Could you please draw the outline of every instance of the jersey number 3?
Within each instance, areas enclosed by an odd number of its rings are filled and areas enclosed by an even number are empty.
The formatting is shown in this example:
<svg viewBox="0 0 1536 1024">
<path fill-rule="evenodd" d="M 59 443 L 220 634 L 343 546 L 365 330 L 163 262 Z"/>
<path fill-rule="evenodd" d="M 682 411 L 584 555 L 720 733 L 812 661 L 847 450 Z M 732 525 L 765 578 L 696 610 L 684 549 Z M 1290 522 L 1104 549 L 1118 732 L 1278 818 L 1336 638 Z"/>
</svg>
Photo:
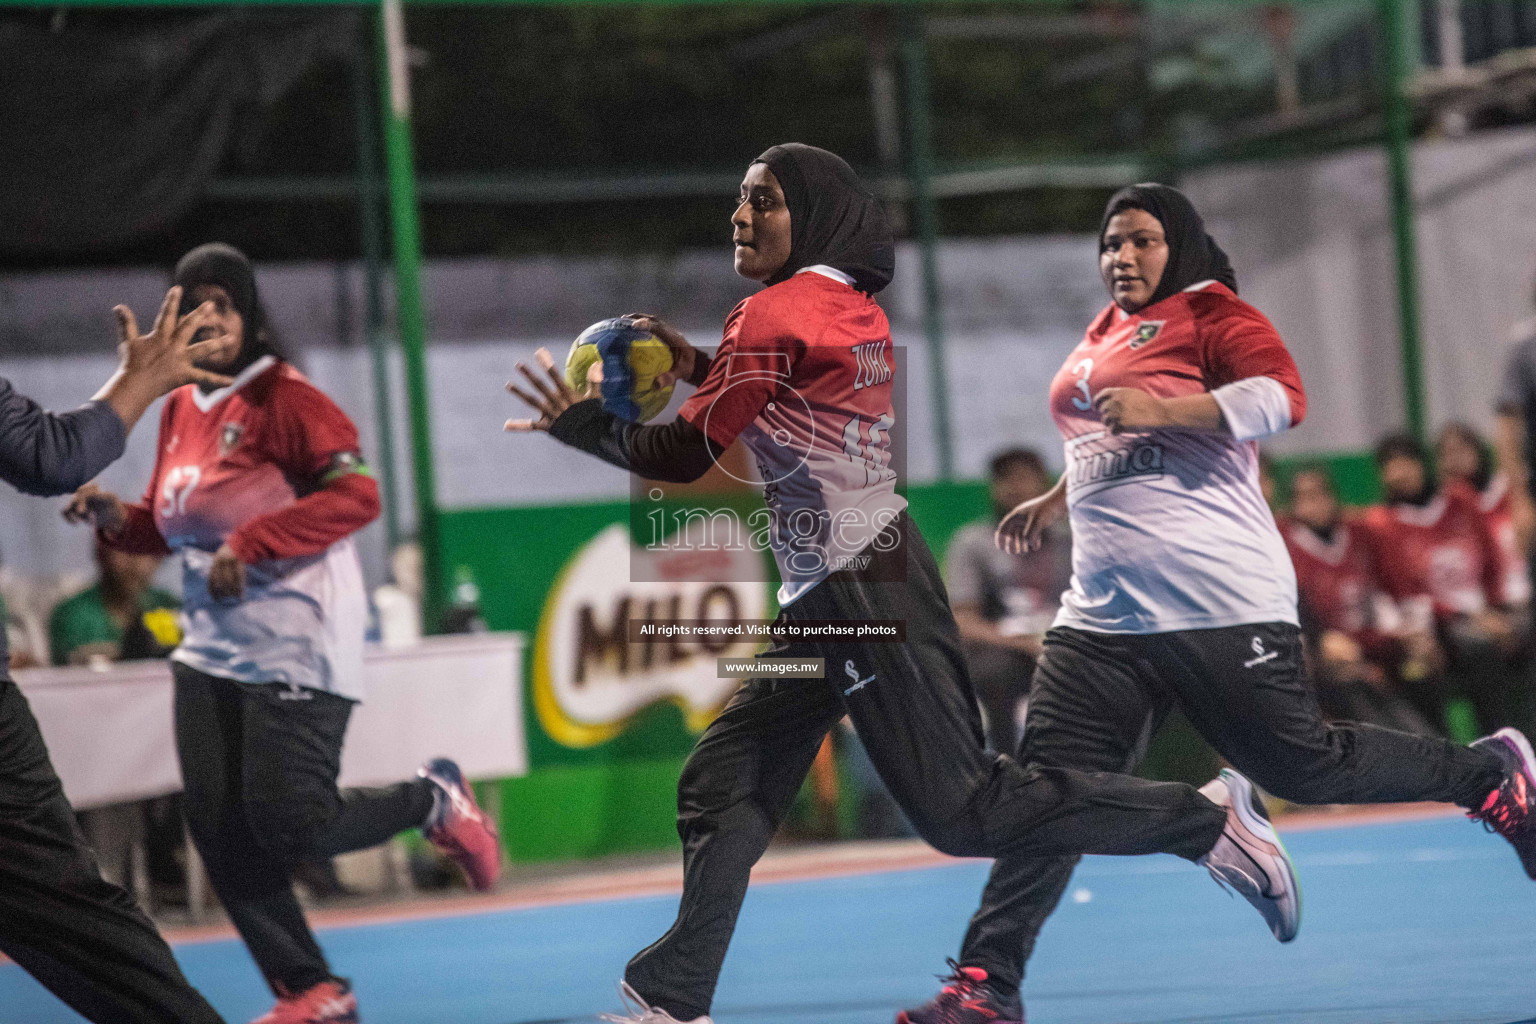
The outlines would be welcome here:
<svg viewBox="0 0 1536 1024">
<path fill-rule="evenodd" d="M 1093 369 L 1093 360 L 1085 357 L 1074 366 L 1072 372 L 1080 375 L 1075 387 L 1082 393 L 1082 397 L 1072 397 L 1072 404 L 1078 409 L 1085 412 L 1093 409 L 1093 400 L 1089 385 L 1089 378 Z"/>
<path fill-rule="evenodd" d="M 166 473 L 162 487 L 160 512 L 162 519 L 185 513 L 188 500 L 200 480 L 201 468 L 195 465 L 173 468 Z"/>
</svg>

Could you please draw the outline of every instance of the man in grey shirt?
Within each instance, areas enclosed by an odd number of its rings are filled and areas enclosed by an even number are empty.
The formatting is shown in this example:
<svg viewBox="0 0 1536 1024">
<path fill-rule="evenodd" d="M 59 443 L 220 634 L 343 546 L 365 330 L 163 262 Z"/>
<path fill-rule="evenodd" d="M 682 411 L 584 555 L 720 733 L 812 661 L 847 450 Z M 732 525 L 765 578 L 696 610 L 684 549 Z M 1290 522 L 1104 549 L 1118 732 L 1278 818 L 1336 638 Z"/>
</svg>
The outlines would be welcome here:
<svg viewBox="0 0 1536 1024">
<path fill-rule="evenodd" d="M 1013 753 L 1018 741 L 1017 707 L 1027 694 L 1035 663 L 1041 651 L 1041 636 L 1055 618 L 1062 592 L 1071 584 L 1071 536 L 1064 521 L 1048 530 L 1040 549 L 1021 555 L 1009 555 L 994 544 L 994 533 L 999 519 L 1017 505 L 1045 493 L 1051 483 L 1040 455 L 1031 449 L 1013 448 L 995 455 L 990 464 L 990 492 L 994 515 L 961 528 L 950 543 L 945 558 L 945 581 L 971 675 L 984 716 L 989 746 L 998 752 Z"/>
<path fill-rule="evenodd" d="M 0 949 L 86 1019 L 104 1024 L 212 1024 L 222 1019 L 185 979 L 167 945 L 127 892 L 103 880 L 66 799 L 26 699 L 0 667 Z M 71 493 L 121 456 L 129 431 L 158 397 L 193 381 L 225 385 L 229 379 L 196 368 L 199 360 L 219 357 L 235 340 L 225 337 L 197 340 L 213 321 L 211 302 L 178 319 L 181 289 L 171 289 L 150 334 L 140 335 L 131 311 L 118 306 L 121 366 L 86 406 L 60 415 L 46 412 L 0 377 L 0 478 L 26 493 L 42 496 Z M 0 632 L 0 666 L 6 665 L 3 636 Z M 112 724 L 101 723 L 105 740 Z"/>
</svg>

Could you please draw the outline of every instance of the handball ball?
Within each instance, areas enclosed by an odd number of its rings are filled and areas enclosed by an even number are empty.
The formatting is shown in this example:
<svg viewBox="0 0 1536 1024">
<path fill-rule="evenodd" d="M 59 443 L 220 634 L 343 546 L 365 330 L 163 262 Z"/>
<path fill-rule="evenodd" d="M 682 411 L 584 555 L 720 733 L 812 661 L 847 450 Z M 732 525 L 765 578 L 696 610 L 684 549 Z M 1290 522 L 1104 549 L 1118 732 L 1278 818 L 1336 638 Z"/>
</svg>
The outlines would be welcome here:
<svg viewBox="0 0 1536 1024">
<path fill-rule="evenodd" d="M 616 318 L 601 321 L 587 328 L 572 344 L 565 366 L 565 380 L 572 388 L 581 391 L 589 383 L 599 384 L 604 408 L 615 416 L 631 422 L 645 423 L 664 410 L 672 397 L 673 385 L 657 386 L 656 377 L 672 368 L 671 352 L 665 343 L 627 318 Z"/>
</svg>

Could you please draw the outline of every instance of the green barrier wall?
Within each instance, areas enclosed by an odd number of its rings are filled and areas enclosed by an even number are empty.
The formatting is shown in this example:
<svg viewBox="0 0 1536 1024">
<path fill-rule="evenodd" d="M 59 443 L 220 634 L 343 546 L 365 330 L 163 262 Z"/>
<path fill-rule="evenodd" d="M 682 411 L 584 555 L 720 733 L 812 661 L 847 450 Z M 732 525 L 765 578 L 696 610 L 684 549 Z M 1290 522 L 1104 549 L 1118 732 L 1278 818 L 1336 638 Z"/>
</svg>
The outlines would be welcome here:
<svg viewBox="0 0 1536 1024">
<path fill-rule="evenodd" d="M 640 713 L 615 740 L 581 751 L 563 746 L 545 734 L 533 711 L 531 694 L 524 694 L 530 775 L 502 783 L 503 822 L 509 854 L 517 861 L 553 860 L 666 848 L 677 843 L 673 824 L 675 784 L 693 737 L 675 705 L 662 702 Z M 445 511 L 442 518 L 444 560 L 451 571 L 466 567 L 480 584 L 483 616 L 492 629 L 523 631 L 529 638 L 529 659 L 550 585 L 575 551 L 611 524 L 629 522 L 626 501 L 595 504 Z M 912 516 L 940 558 L 953 534 L 964 524 L 988 514 L 987 488 L 983 482 L 914 485 L 906 490 Z M 1347 502 L 1365 504 L 1377 498 L 1375 474 L 1367 454 L 1345 454 L 1279 461 L 1276 471 L 1282 485 L 1298 464 L 1322 461 L 1330 467 Z M 1184 774 L 1166 765 L 1207 763 L 1197 737 L 1173 730 L 1159 749 L 1160 774 Z M 531 664 L 525 664 L 525 680 L 532 680 Z"/>
</svg>

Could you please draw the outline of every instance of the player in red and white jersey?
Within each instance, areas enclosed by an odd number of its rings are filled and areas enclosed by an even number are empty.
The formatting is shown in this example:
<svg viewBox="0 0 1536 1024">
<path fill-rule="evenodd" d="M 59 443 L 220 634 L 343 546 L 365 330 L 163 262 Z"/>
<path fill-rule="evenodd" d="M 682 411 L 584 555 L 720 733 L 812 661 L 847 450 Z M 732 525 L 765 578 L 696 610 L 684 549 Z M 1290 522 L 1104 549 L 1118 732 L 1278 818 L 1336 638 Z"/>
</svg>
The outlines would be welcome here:
<svg viewBox="0 0 1536 1024">
<path fill-rule="evenodd" d="M 1492 448 L 1474 429 L 1464 423 L 1454 422 L 1442 427 L 1436 442 L 1436 467 L 1443 480 L 1460 480 L 1477 493 L 1479 509 L 1487 519 L 1498 550 L 1501 574 L 1500 603 L 1509 608 L 1523 607 L 1531 603 L 1532 587 L 1526 554 L 1518 538 L 1513 497 L 1509 476 L 1495 466 Z"/>
<path fill-rule="evenodd" d="M 1275 888 L 1260 893 L 1247 884 L 1250 900 L 1266 909 L 1297 896 L 1274 832 L 1246 805 L 1235 811 L 1188 788 L 1046 767 L 1031 771 L 984 749 L 979 715 L 938 568 L 896 491 L 885 445 L 894 421 L 890 327 L 874 297 L 894 274 L 894 245 L 881 207 L 840 157 L 794 143 L 771 148 L 749 167 L 733 222 L 737 272 L 768 286 L 733 309 L 718 353 L 708 361 L 659 320 L 647 322 L 674 350 L 675 373 L 700 386 L 671 424 L 639 426 L 612 417 L 597 399 L 575 394 L 542 349 L 543 374 L 520 364 L 523 380 L 510 387 L 538 412 L 538 419 L 508 421 L 509 429 L 544 430 L 565 443 L 653 480 L 694 481 L 738 438 L 757 460 L 776 530 L 772 544 L 780 572 L 782 620 L 905 620 L 906 643 L 817 640 L 782 644 L 773 653 L 825 659 L 827 680 L 750 678 L 700 738 L 679 781 L 679 825 L 686 867 L 679 915 L 669 932 L 630 961 L 623 981 L 634 1024 L 704 1021 L 752 869 L 778 827 L 829 729 L 847 714 L 885 783 L 920 834 L 940 850 L 957 855 L 1173 852 L 1202 863 L 1237 887 L 1258 862 L 1277 876 Z"/>
<path fill-rule="evenodd" d="M 1424 800 L 1455 802 L 1501 823 L 1536 879 L 1536 831 L 1527 829 L 1525 787 L 1536 782 L 1536 760 L 1523 739 L 1492 738 L 1477 749 L 1363 725 L 1326 725 L 1305 679 L 1293 568 L 1260 488 L 1256 441 L 1299 424 L 1306 404 L 1297 370 L 1276 330 L 1260 312 L 1237 297 L 1235 273 L 1187 197 L 1166 185 L 1126 187 L 1112 197 L 1101 223 L 1099 268 L 1112 302 L 1093 322 L 1052 383 L 1051 411 L 1065 444 L 1066 472 L 1049 494 L 1018 507 L 998 528 L 1004 550 L 1028 550 L 1047 525 L 1068 514 L 1072 526 L 1074 579 L 1036 669 L 1019 761 L 1111 772 L 1133 769 L 1151 732 L 1174 704 L 1226 760 L 1277 796 L 1297 802 L 1348 803 Z M 1023 963 L 1071 876 L 1077 858 L 1030 859 L 1000 856 L 964 941 L 956 973 L 933 1003 L 897 1018 L 903 1024 L 972 1024 L 1021 1019 L 1017 992 Z"/>
<path fill-rule="evenodd" d="M 1371 542 L 1364 525 L 1346 518 L 1328 471 L 1319 465 L 1299 468 L 1290 480 L 1290 515 L 1278 521 L 1297 575 L 1300 620 L 1319 701 L 1329 718 L 1366 722 L 1410 732 L 1427 733 L 1434 731 L 1400 690 L 1399 668 L 1406 654 L 1419 656 L 1434 640 L 1431 632 L 1409 630 L 1398 607 L 1386 594 L 1377 572 Z"/>
<path fill-rule="evenodd" d="M 169 394 L 162 411 L 155 465 L 142 502 L 129 505 L 89 484 L 77 494 L 66 516 L 95 521 L 102 542 L 125 551 L 183 555 L 184 640 L 172 655 L 177 739 L 189 829 L 218 896 L 279 1001 L 260 1024 L 327 1024 L 356 1021 L 356 1000 L 347 982 L 333 975 L 293 895 L 291 869 L 297 863 L 376 845 L 417 826 L 487 888 L 500 868 L 497 841 L 451 760 L 434 760 L 415 779 L 382 789 L 337 791 L 345 724 L 363 694 L 362 659 L 367 598 L 352 535 L 378 516 L 379 493 L 360 455 L 357 431 L 347 415 L 282 358 L 274 344 L 249 261 L 229 245 L 209 244 L 190 251 L 175 268 L 185 308 L 211 301 L 222 332 L 241 340 L 225 364 L 207 366 L 234 379 L 222 388 L 188 385 Z"/>
</svg>

